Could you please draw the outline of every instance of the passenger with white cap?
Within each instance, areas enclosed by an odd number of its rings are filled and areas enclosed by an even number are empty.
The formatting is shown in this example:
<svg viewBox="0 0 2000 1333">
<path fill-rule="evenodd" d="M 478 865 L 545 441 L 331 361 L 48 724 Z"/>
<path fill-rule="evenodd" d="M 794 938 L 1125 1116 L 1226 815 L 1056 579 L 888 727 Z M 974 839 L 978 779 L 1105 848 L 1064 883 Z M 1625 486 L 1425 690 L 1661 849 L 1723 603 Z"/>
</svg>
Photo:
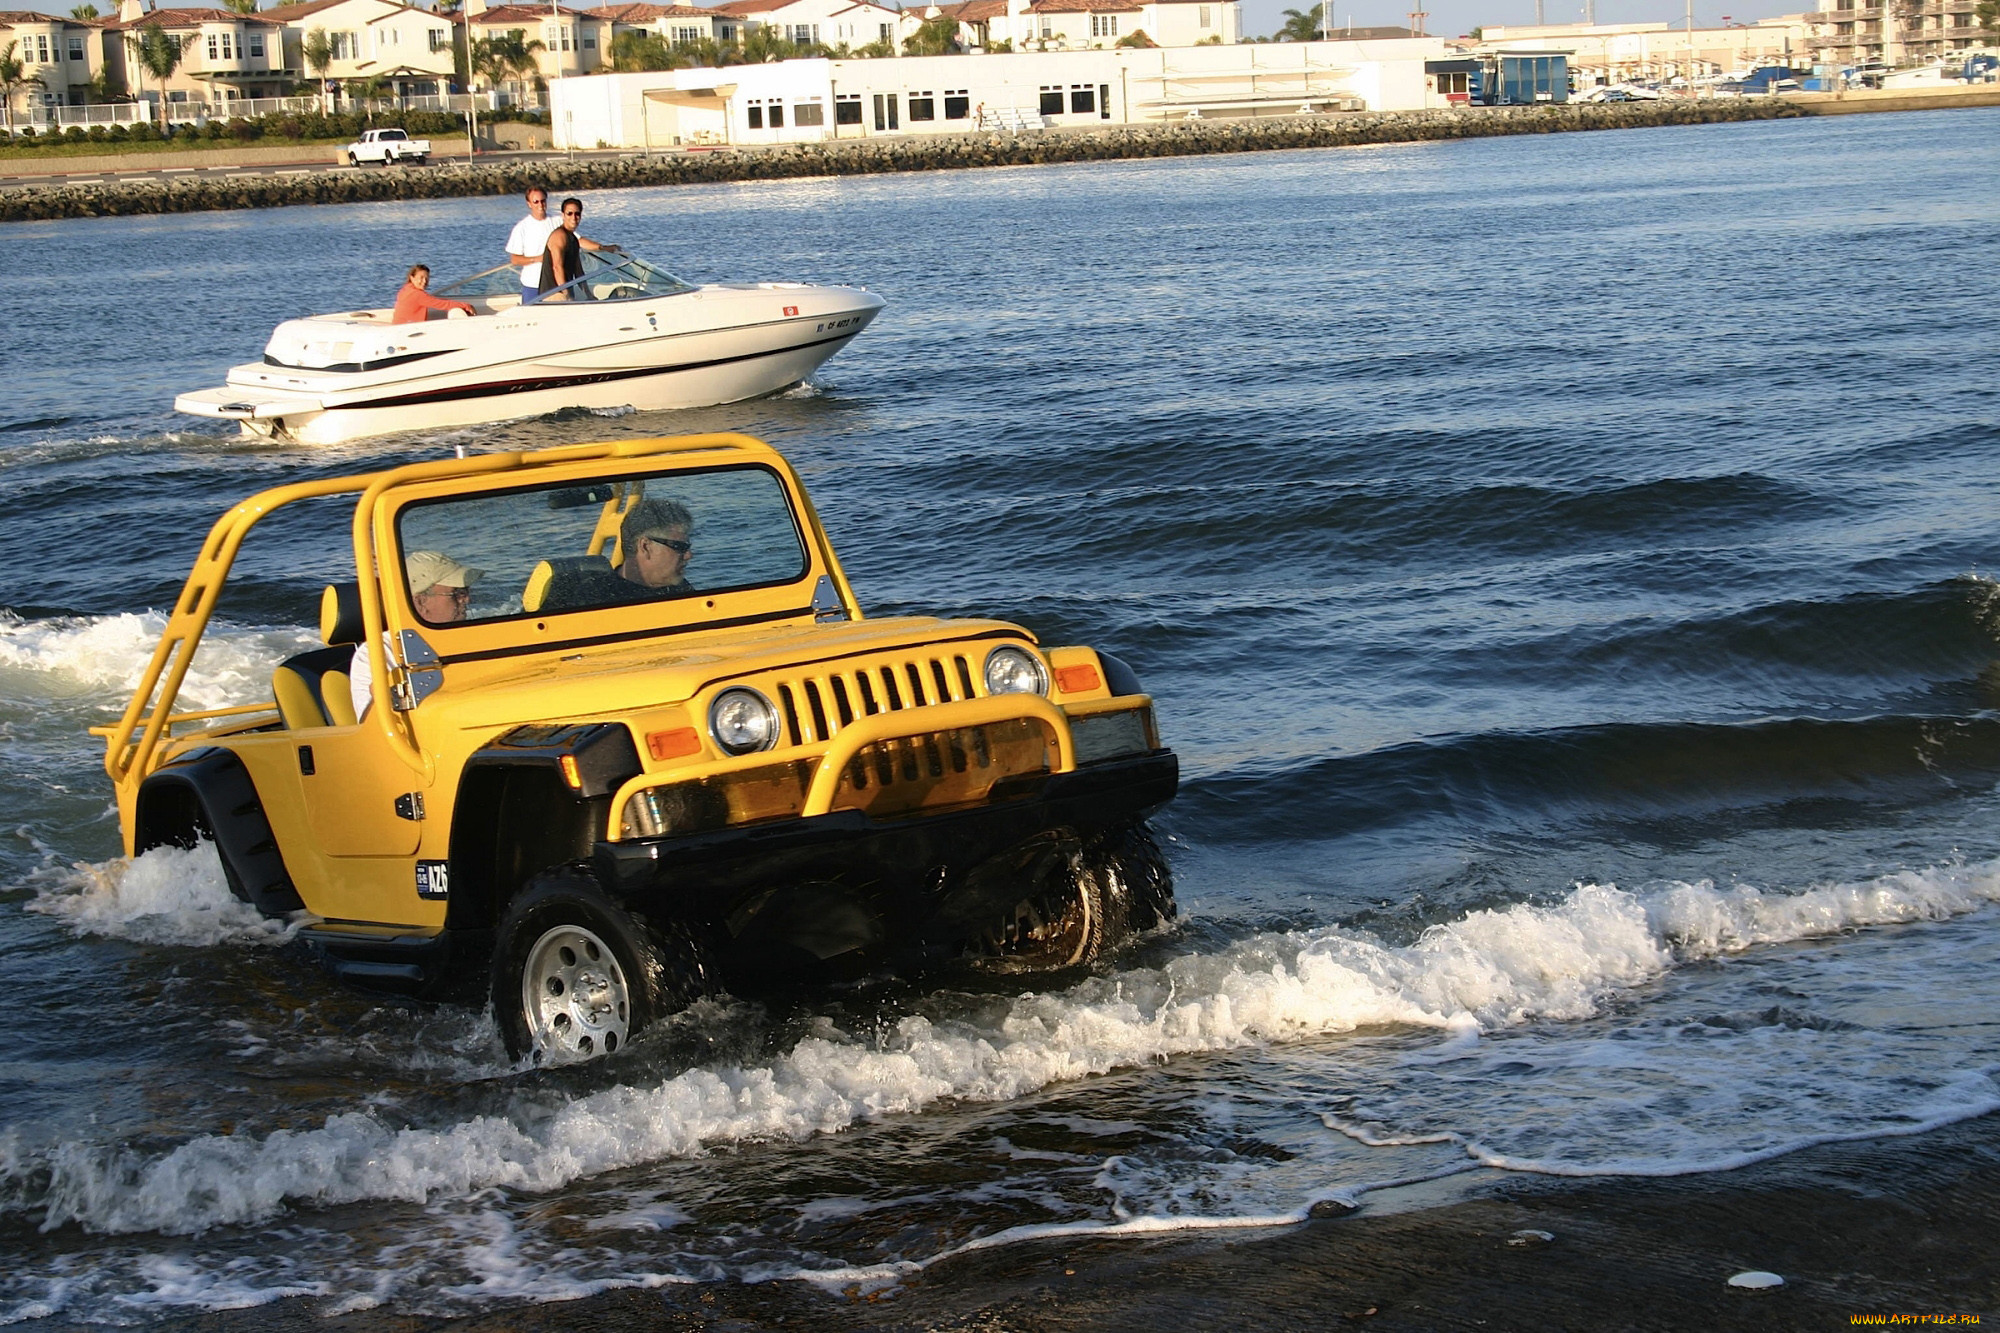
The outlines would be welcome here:
<svg viewBox="0 0 2000 1333">
<path fill-rule="evenodd" d="M 466 619 L 472 586 L 486 571 L 466 566 L 437 550 L 419 550 L 405 556 L 405 569 L 414 607 L 420 620 L 427 625 L 456 624 Z M 372 674 L 364 657 L 359 652 L 349 678 L 356 719 L 361 718 L 372 700 Z M 393 638 L 385 630 L 383 643 L 393 656 Z"/>
</svg>

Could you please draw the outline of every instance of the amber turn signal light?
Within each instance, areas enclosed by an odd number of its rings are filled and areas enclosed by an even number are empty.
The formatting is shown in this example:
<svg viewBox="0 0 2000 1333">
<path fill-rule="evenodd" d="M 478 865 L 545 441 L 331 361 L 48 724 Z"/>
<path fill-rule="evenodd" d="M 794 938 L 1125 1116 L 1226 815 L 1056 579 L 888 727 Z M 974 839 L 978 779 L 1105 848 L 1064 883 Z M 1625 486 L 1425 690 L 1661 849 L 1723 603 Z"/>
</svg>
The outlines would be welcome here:
<svg viewBox="0 0 2000 1333">
<path fill-rule="evenodd" d="M 701 750 L 701 740 L 697 731 L 689 726 L 647 733 L 646 742 L 649 754 L 656 761 L 695 754 Z"/>
<path fill-rule="evenodd" d="M 1065 694 L 1077 694 L 1097 690 L 1101 684 L 1101 676 L 1094 665 L 1081 664 L 1058 668 L 1055 673 L 1058 689 Z"/>
</svg>

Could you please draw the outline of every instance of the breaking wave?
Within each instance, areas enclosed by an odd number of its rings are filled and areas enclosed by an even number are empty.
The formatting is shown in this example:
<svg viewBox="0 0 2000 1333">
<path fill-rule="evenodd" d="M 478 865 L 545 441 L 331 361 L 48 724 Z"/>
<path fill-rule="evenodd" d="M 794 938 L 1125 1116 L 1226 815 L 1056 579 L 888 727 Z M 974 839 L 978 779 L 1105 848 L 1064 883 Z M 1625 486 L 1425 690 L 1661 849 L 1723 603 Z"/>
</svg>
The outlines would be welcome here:
<svg viewBox="0 0 2000 1333">
<path fill-rule="evenodd" d="M 1893 923 L 1944 920 L 2000 901 L 2000 862 L 1902 873 L 1788 893 L 1680 882 L 1639 894 L 1608 885 L 1580 884 L 1559 903 L 1475 911 L 1398 947 L 1340 927 L 1255 937 L 1224 950 L 1097 978 L 1060 993 L 1021 995 L 982 1015 L 903 1018 L 871 1038 L 822 1030 L 761 1067 L 692 1068 L 650 1087 L 618 1086 L 579 1096 L 545 1115 L 479 1115 L 441 1126 L 391 1126 L 371 1110 L 334 1114 L 319 1127 L 252 1136 L 204 1135 L 164 1152 L 72 1141 L 31 1163 L 10 1163 L 0 1186 L 8 1211 L 39 1213 L 44 1229 L 74 1223 L 92 1231 L 189 1233 L 270 1218 L 294 1202 L 320 1206 L 369 1200 L 432 1201 L 499 1187 L 541 1192 L 622 1167 L 703 1153 L 705 1145 L 812 1138 L 879 1117 L 915 1114 L 947 1102 L 1004 1102 L 1057 1083 L 1180 1056 L 1393 1025 L 1463 1034 L 1500 1031 L 1536 1020 L 1576 1021 L 1597 1014 L 1608 997 L 1657 981 L 1681 964 L 1766 945 Z"/>
</svg>

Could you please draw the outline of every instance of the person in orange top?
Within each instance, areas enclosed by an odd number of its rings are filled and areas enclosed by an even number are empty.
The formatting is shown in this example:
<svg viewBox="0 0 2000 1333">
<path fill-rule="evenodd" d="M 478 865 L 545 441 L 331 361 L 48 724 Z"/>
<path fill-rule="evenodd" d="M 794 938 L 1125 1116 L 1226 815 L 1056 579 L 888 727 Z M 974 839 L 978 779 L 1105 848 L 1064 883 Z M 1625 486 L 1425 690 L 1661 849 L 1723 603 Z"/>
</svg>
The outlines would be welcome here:
<svg viewBox="0 0 2000 1333">
<path fill-rule="evenodd" d="M 409 270 L 405 284 L 399 291 L 396 298 L 392 323 L 401 324 L 426 321 L 429 311 L 460 309 L 469 315 L 476 313 L 472 304 L 430 295 L 427 290 L 431 272 L 427 265 L 417 264 Z"/>
</svg>

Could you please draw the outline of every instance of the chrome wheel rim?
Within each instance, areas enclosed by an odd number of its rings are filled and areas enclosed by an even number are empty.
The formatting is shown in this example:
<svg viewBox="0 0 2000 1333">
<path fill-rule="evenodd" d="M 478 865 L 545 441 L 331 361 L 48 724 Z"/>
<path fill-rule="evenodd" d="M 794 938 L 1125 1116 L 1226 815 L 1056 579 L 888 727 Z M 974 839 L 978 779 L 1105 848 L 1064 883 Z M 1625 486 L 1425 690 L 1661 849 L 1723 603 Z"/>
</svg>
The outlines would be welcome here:
<svg viewBox="0 0 2000 1333">
<path fill-rule="evenodd" d="M 545 1063 L 566 1063 L 592 1059 L 616 1051 L 626 1044 L 631 1018 L 630 988 L 613 952 L 605 941 L 587 928 L 566 923 L 547 930 L 530 949 L 522 977 L 522 1002 L 536 1054 Z"/>
<path fill-rule="evenodd" d="M 1072 966 L 1084 960 L 1090 949 L 1096 913 L 1089 895 L 1074 888 L 1065 894 L 1044 894 L 1020 900 L 984 937 L 982 951 L 990 965 L 1006 969 L 1040 969 Z"/>
</svg>

